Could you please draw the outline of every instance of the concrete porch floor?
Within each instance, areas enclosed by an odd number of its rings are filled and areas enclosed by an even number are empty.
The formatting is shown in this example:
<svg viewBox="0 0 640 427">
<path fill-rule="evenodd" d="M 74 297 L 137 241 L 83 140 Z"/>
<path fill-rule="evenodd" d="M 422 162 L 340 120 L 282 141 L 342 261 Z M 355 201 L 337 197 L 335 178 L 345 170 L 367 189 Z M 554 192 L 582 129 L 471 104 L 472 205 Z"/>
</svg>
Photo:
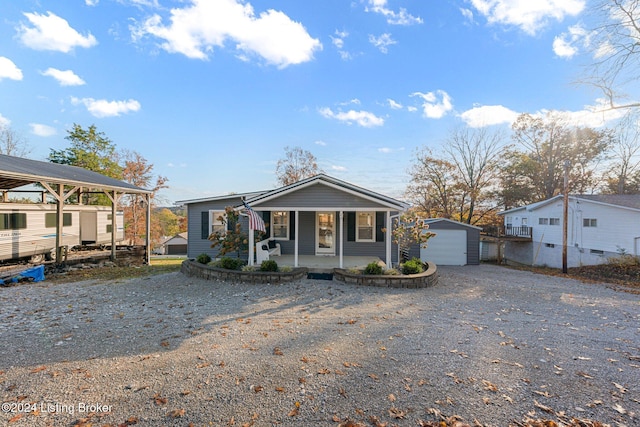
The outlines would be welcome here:
<svg viewBox="0 0 640 427">
<path fill-rule="evenodd" d="M 324 256 L 298 255 L 298 267 L 307 267 L 312 272 L 331 272 L 333 268 L 338 268 L 340 264 L 339 256 Z M 343 268 L 364 268 L 368 264 L 372 262 L 378 262 L 382 260 L 374 256 L 343 256 Z M 285 254 L 280 256 L 273 256 L 269 258 L 275 260 L 279 266 L 294 266 L 294 255 Z"/>
</svg>

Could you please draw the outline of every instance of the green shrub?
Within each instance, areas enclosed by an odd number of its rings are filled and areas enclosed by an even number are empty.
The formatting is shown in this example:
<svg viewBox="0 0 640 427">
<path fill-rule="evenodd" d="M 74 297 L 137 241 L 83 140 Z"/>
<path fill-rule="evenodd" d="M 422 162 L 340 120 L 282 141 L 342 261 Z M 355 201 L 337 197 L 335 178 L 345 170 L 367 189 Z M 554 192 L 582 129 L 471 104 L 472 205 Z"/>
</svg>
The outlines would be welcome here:
<svg viewBox="0 0 640 427">
<path fill-rule="evenodd" d="M 418 274 L 424 271 L 424 267 L 423 262 L 419 259 L 414 257 L 410 260 L 402 264 L 402 273 L 406 275 L 414 274 Z"/>
<path fill-rule="evenodd" d="M 393 268 L 389 268 L 391 269 L 385 269 L 383 273 L 385 275 L 399 275 L 400 273 L 397 269 Z"/>
<path fill-rule="evenodd" d="M 254 266 L 245 265 L 242 267 L 242 271 L 245 272 L 254 272 L 256 271 L 256 267 Z"/>
<path fill-rule="evenodd" d="M 376 262 L 371 262 L 365 267 L 364 272 L 365 275 L 381 275 L 383 272 L 383 267 Z"/>
<path fill-rule="evenodd" d="M 293 271 L 293 268 L 290 266 L 283 266 L 279 268 L 279 271 L 284 273 L 288 273 Z"/>
<path fill-rule="evenodd" d="M 201 253 L 203 254 L 198 255 L 196 259 L 197 262 L 205 265 L 211 262 L 211 258 L 208 254 L 204 253 Z"/>
<path fill-rule="evenodd" d="M 220 268 L 232 270 L 239 270 L 243 267 L 244 263 L 244 261 L 238 258 L 224 257 L 217 261 L 217 266 Z"/>
<path fill-rule="evenodd" d="M 266 260 L 261 262 L 260 271 L 271 272 L 277 272 L 278 270 L 278 266 L 276 261 L 274 260 Z"/>
</svg>

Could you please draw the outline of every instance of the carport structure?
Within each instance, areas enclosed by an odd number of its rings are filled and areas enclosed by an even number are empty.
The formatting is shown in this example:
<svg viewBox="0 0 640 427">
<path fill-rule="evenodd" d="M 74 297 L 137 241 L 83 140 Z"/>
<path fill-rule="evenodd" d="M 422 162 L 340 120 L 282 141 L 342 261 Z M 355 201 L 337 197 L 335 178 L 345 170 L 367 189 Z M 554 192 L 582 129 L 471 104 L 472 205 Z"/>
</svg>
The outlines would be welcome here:
<svg viewBox="0 0 640 427">
<path fill-rule="evenodd" d="M 119 202 L 125 194 L 139 194 L 146 205 L 146 242 L 145 261 L 148 265 L 150 261 L 150 220 L 151 206 L 150 202 L 152 191 L 138 187 L 126 182 L 75 166 L 39 161 L 0 154 L 0 193 L 2 193 L 2 202 L 7 202 L 8 193 L 32 184 L 40 185 L 43 189 L 43 204 L 47 194 L 51 196 L 56 200 L 56 245 L 55 250 L 56 260 L 61 260 L 61 239 L 63 227 L 63 214 L 66 202 L 72 194 L 77 194 L 80 202 L 82 193 L 103 193 L 111 200 L 112 210 L 111 259 L 116 260 L 116 214 Z"/>
</svg>

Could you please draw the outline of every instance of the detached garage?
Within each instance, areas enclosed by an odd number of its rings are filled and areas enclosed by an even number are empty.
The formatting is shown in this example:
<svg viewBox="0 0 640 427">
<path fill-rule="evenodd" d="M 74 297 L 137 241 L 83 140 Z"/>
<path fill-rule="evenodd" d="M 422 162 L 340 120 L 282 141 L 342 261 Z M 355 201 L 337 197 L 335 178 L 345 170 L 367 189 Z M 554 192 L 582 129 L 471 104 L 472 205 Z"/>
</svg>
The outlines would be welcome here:
<svg viewBox="0 0 640 427">
<path fill-rule="evenodd" d="M 481 228 L 474 226 L 447 219 L 429 219 L 425 221 L 429 226 L 429 230 L 437 235 L 429 239 L 427 248 L 421 248 L 417 243 L 411 251 L 411 256 L 419 256 L 420 260 L 433 262 L 437 265 L 451 265 L 455 266 L 470 265 L 479 265 L 479 250 L 480 234 Z"/>
</svg>

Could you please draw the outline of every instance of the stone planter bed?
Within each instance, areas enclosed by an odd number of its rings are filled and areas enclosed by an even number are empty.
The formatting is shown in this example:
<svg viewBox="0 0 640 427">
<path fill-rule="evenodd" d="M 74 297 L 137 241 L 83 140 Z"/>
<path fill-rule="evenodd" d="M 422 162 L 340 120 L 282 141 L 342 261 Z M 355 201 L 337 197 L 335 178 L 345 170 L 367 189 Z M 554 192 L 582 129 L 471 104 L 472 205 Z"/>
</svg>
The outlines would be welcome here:
<svg viewBox="0 0 640 427">
<path fill-rule="evenodd" d="M 429 287 L 438 284 L 438 277 L 436 264 L 431 263 L 426 263 L 427 267 L 424 272 L 418 274 L 408 275 L 368 275 L 352 273 L 344 269 L 334 268 L 334 278 L 339 281 L 346 283 L 367 286 L 397 288 L 411 288 L 413 289 Z"/>
<path fill-rule="evenodd" d="M 185 260 L 181 266 L 181 272 L 187 276 L 200 278 L 210 280 L 218 280 L 256 284 L 277 284 L 290 282 L 306 278 L 308 273 L 308 268 L 293 268 L 291 272 L 280 272 L 244 271 L 224 269 L 202 264 L 192 260 Z"/>
<path fill-rule="evenodd" d="M 187 276 L 205 279 L 256 284 L 276 284 L 290 282 L 307 278 L 309 271 L 306 267 L 295 268 L 289 272 L 268 272 L 254 271 L 248 272 L 224 269 L 202 264 L 192 260 L 185 260 L 181 267 L 181 272 Z M 348 272 L 344 269 L 334 268 L 333 273 L 333 278 L 338 281 L 350 284 L 365 286 L 396 288 L 409 288 L 413 289 L 424 288 L 437 284 L 438 280 L 437 267 L 432 263 L 427 263 L 427 268 L 423 273 L 411 275 L 366 275 Z"/>
</svg>

